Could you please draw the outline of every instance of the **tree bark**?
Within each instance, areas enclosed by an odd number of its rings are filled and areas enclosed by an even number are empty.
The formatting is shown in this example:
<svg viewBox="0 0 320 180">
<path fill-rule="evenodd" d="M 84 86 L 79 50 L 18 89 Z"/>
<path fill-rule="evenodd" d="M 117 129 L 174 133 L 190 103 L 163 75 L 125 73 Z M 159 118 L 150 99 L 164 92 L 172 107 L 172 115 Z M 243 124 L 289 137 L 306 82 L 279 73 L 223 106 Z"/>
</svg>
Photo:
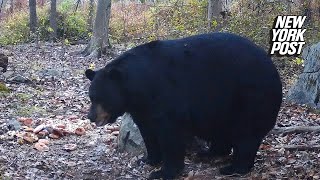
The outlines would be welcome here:
<svg viewBox="0 0 320 180">
<path fill-rule="evenodd" d="M 2 12 L 2 8 L 4 3 L 4 0 L 0 0 L 0 13 Z M 1 15 L 2 14 L 0 14 L 0 15 Z"/>
<path fill-rule="evenodd" d="M 233 0 L 208 0 L 208 12 L 207 16 L 208 20 L 208 27 L 210 30 L 212 23 L 214 16 L 217 19 L 222 17 L 224 19 L 228 16 L 229 12 L 229 7 L 230 7 Z"/>
<path fill-rule="evenodd" d="M 29 13 L 30 23 L 29 21 L 30 25 L 29 23 L 30 32 L 33 34 L 35 34 L 37 29 L 37 20 L 36 5 L 36 0 L 29 0 Z"/>
<path fill-rule="evenodd" d="M 98 0 L 96 16 L 94 24 L 93 33 L 93 35 L 89 43 L 85 49 L 82 53 L 86 56 L 90 55 L 100 57 L 107 47 L 109 43 L 108 40 L 108 32 L 109 22 L 111 7 L 111 0 Z"/>
<path fill-rule="evenodd" d="M 57 18 L 56 20 L 57 16 L 56 5 L 56 0 L 51 0 L 50 13 L 50 25 L 51 29 L 49 30 L 51 30 L 50 35 L 51 33 L 51 39 L 52 41 L 56 41 L 57 35 Z"/>
<path fill-rule="evenodd" d="M 74 12 L 76 12 L 77 11 L 81 0 L 77 0 L 76 5 Z"/>
<path fill-rule="evenodd" d="M 93 24 L 92 26 L 94 11 L 94 0 L 90 0 L 89 7 L 89 11 L 87 24 L 89 29 L 89 32 L 92 32 L 92 28 Z"/>
<path fill-rule="evenodd" d="M 14 1 L 12 0 L 10 0 L 10 10 L 9 8 L 10 13 L 13 13 L 14 5 Z"/>
</svg>

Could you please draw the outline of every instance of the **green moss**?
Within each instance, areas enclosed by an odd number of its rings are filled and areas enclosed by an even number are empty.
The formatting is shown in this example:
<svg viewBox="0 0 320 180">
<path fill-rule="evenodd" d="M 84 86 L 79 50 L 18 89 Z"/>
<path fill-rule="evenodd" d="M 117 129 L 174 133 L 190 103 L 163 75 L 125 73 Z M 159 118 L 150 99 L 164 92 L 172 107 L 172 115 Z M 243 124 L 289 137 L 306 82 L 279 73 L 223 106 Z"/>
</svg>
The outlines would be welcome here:
<svg viewBox="0 0 320 180">
<path fill-rule="evenodd" d="M 7 93 L 11 92 L 10 91 L 6 86 L 5 84 L 0 83 L 0 92 Z"/>
</svg>

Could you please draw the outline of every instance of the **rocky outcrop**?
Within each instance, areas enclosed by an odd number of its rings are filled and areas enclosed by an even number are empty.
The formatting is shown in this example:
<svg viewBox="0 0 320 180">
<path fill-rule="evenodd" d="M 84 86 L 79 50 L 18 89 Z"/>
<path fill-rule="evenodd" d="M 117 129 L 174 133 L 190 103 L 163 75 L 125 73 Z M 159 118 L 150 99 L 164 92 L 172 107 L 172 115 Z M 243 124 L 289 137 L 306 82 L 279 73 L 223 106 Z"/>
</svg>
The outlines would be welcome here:
<svg viewBox="0 0 320 180">
<path fill-rule="evenodd" d="M 302 104 L 306 104 L 310 106 L 320 108 L 319 97 L 320 99 L 320 42 L 318 43 L 308 47 L 303 50 L 302 57 L 304 60 L 305 65 L 302 74 L 300 74 L 295 84 L 291 87 L 289 91 L 286 99 L 288 102 L 292 102 Z"/>
<path fill-rule="evenodd" d="M 133 121 L 130 115 L 131 114 L 126 113 L 122 116 L 121 121 L 121 123 L 118 141 L 118 146 L 120 151 L 125 151 L 134 154 L 138 154 L 146 151 L 145 145 L 143 139 L 137 126 Z"/>
</svg>

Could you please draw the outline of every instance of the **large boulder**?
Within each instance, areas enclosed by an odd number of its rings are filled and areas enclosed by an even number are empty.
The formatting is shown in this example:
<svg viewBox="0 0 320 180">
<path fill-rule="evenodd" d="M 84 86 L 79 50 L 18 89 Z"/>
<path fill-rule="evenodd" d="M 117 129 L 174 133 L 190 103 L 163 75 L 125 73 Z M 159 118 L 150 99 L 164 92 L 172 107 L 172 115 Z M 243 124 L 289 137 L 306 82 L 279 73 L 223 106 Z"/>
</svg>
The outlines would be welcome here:
<svg viewBox="0 0 320 180">
<path fill-rule="evenodd" d="M 304 49 L 302 55 L 305 64 L 303 72 L 300 74 L 295 84 L 291 87 L 289 91 L 286 99 L 288 102 L 292 102 L 300 104 L 305 104 L 314 107 L 320 108 L 319 97 L 320 99 L 320 42 L 316 44 L 315 44 Z"/>
<path fill-rule="evenodd" d="M 118 146 L 120 151 L 125 151 L 136 155 L 143 152 L 146 153 L 146 148 L 143 139 L 137 126 L 133 121 L 131 116 L 127 113 L 125 113 L 121 118 L 121 123 L 118 141 Z"/>
</svg>

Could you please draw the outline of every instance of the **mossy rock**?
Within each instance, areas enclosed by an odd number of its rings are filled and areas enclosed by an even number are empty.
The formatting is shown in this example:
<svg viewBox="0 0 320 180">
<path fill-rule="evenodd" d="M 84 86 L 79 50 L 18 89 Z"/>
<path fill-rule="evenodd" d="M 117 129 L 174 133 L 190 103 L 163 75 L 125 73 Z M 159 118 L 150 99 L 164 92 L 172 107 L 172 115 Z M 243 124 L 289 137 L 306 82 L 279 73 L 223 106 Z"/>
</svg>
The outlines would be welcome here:
<svg viewBox="0 0 320 180">
<path fill-rule="evenodd" d="M 0 92 L 10 92 L 10 91 L 6 86 L 5 84 L 1 83 L 0 84 Z"/>
</svg>

